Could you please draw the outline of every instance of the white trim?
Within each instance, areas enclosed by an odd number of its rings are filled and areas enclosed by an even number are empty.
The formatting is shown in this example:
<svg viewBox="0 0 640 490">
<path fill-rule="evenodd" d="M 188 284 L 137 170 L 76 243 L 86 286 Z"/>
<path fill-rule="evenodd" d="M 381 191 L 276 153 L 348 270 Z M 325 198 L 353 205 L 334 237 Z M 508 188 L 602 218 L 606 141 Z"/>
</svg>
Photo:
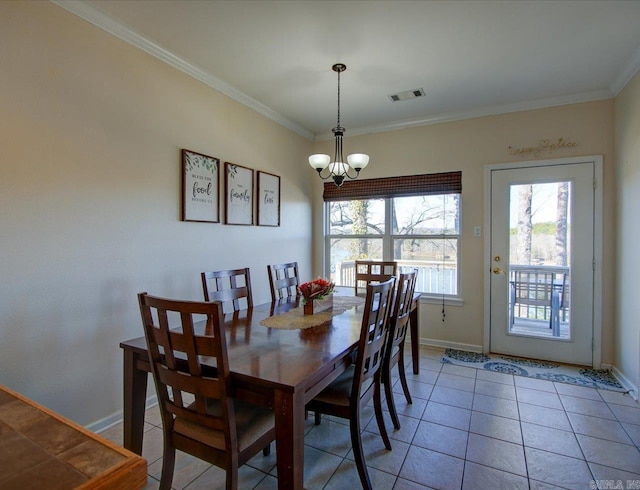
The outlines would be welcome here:
<svg viewBox="0 0 640 490">
<path fill-rule="evenodd" d="M 134 32 L 131 28 L 121 24 L 91 5 L 77 0 L 51 0 L 51 2 L 153 56 L 235 100 L 288 129 L 310 140 L 314 140 L 314 134 L 296 123 L 286 118 L 279 113 L 252 98 L 218 78 L 196 66 L 186 61 L 155 43 Z"/>
<path fill-rule="evenodd" d="M 476 353 L 482 353 L 482 346 L 474 344 L 469 344 L 456 342 L 446 341 L 436 339 L 420 338 L 420 345 L 437 347 L 444 348 L 450 348 L 458 350 L 468 351 Z"/>
<path fill-rule="evenodd" d="M 596 265 L 594 272 L 593 295 L 593 319 L 594 323 L 593 334 L 593 347 L 592 351 L 593 367 L 598 369 L 602 362 L 602 325 L 603 321 L 602 314 L 603 280 L 603 186 L 603 156 L 593 156 L 594 166 L 594 177 L 596 182 L 596 186 L 594 190 L 594 258 Z"/>
<path fill-rule="evenodd" d="M 594 91 L 522 102 L 510 104 L 493 106 L 456 112 L 445 113 L 418 119 L 403 121 L 398 121 L 358 128 L 348 128 L 345 132 L 345 139 L 352 136 L 384 132 L 422 126 L 495 115 L 532 110 L 565 105 L 610 99 L 614 96 L 608 88 Z M 333 133 L 324 133 L 316 135 L 315 141 L 325 141 L 333 139 Z"/>
<path fill-rule="evenodd" d="M 90 4 L 76 0 L 49 0 L 54 4 L 64 9 L 187 74 L 288 129 L 312 141 L 322 141 L 334 139 L 332 133 L 315 134 L 291 120 L 240 91 L 218 78 L 181 58 L 135 32 L 131 28 L 116 21 Z M 610 89 L 606 89 L 534 100 L 447 113 L 405 121 L 397 121 L 347 130 L 346 137 L 390 131 L 486 116 L 510 113 L 563 105 L 587 102 L 612 98 L 617 93 L 614 88 L 620 90 L 633 76 L 640 65 L 640 48 L 629 64 L 612 85 Z"/>
<path fill-rule="evenodd" d="M 610 89 L 614 96 L 617 96 L 640 69 L 640 45 L 637 50 L 632 55 L 627 63 L 616 77 L 610 86 Z"/>
<path fill-rule="evenodd" d="M 99 434 L 122 422 L 123 420 L 123 410 L 119 410 L 108 416 L 85 426 L 86 429 Z M 145 410 L 158 405 L 157 395 L 154 395 L 146 399 Z"/>
<path fill-rule="evenodd" d="M 592 364 L 594 368 L 598 368 L 602 361 L 602 316 L 603 232 L 603 158 L 601 154 L 592 156 L 572 157 L 559 159 L 527 161 L 485 165 L 485 243 L 484 264 L 491 264 L 491 200 L 491 172 L 495 170 L 518 169 L 543 166 L 576 164 L 590 162 L 594 162 L 594 176 L 597 183 L 594 193 L 594 256 L 596 267 L 594 272 L 593 305 L 593 337 Z M 490 267 L 486 267 L 484 275 L 484 321 L 483 352 L 490 353 Z"/>
<path fill-rule="evenodd" d="M 634 400 L 639 401 L 639 393 L 638 386 L 634 385 L 615 365 L 611 367 L 614 375 L 623 386 L 625 388 L 629 391 L 629 394 Z"/>
<path fill-rule="evenodd" d="M 435 295 L 426 295 L 426 293 L 422 293 L 418 303 L 442 305 L 442 296 L 439 297 Z M 445 306 L 449 306 L 460 307 L 464 306 L 464 301 L 462 298 L 450 297 L 445 297 Z"/>
</svg>

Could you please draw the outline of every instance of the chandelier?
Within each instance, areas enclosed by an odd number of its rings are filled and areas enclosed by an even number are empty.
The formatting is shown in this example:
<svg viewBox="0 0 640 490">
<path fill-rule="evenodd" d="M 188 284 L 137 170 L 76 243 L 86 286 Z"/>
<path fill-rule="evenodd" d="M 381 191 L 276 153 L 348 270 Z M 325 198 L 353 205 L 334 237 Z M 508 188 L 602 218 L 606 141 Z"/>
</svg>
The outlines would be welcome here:
<svg viewBox="0 0 640 490">
<path fill-rule="evenodd" d="M 369 156 L 365 154 L 359 153 L 352 154 L 347 156 L 346 164 L 343 155 L 343 146 L 342 141 L 345 130 L 340 124 L 340 73 L 346 70 L 346 65 L 338 63 L 332 66 L 333 71 L 338 72 L 337 111 L 337 125 L 332 130 L 335 140 L 335 150 L 333 163 L 331 157 L 325 154 L 316 154 L 309 156 L 309 165 L 316 170 L 321 179 L 326 180 L 331 178 L 337 187 L 341 187 L 345 178 L 356 179 L 362 169 L 366 167 L 369 162 Z M 323 171 L 328 168 L 328 174 L 323 176 Z M 352 168 L 355 172 L 355 176 L 349 173 Z"/>
</svg>

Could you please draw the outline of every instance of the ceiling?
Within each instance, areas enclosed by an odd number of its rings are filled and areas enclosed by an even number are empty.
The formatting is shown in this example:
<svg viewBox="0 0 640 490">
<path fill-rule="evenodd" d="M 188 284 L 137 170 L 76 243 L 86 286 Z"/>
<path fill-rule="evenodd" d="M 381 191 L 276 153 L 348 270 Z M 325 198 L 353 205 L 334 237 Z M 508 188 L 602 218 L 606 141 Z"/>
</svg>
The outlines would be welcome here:
<svg viewBox="0 0 640 490">
<path fill-rule="evenodd" d="M 56 4 L 173 65 L 309 139 L 326 139 L 336 122 L 337 74 L 330 69 L 337 61 L 348 65 L 341 77 L 341 121 L 347 136 L 471 117 L 614 97 L 640 68 L 640 1 L 607 0 L 513 1 L 322 1 L 168 1 L 53 0 Z M 390 94 L 424 88 L 425 97 L 391 103 Z"/>
</svg>

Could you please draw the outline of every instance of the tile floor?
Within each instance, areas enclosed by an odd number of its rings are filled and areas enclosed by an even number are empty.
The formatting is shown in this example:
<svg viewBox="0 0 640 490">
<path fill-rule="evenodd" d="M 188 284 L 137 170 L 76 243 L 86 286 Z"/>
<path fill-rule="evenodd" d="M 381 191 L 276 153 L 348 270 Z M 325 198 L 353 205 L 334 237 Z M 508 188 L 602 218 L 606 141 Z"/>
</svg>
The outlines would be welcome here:
<svg viewBox="0 0 640 490">
<path fill-rule="evenodd" d="M 370 477 L 375 489 L 413 490 L 418 489 L 593 489 L 598 481 L 602 488 L 631 488 L 640 488 L 640 405 L 627 395 L 617 393 L 445 364 L 440 363 L 443 351 L 422 347 L 420 354 L 420 375 L 407 374 L 414 404 L 407 405 L 398 382 L 394 386 L 402 428 L 394 432 L 387 412 L 386 419 L 393 447 L 393 451 L 386 451 L 377 430 L 373 409 L 368 406 L 362 415 L 363 440 Z M 305 441 L 305 489 L 359 489 L 359 481 L 352 455 L 348 427 L 343 420 L 324 417 L 321 426 L 314 426 L 312 415 L 307 422 Z M 224 489 L 224 471 L 185 454 L 178 453 L 173 489 Z M 161 472 L 162 436 L 159 412 L 157 407 L 147 410 L 143 454 L 149 464 L 149 489 L 157 489 Z M 270 456 L 263 457 L 261 452 L 240 469 L 240 489 L 277 489 L 275 445 Z M 121 444 L 123 428 L 118 424 L 102 434 Z"/>
</svg>

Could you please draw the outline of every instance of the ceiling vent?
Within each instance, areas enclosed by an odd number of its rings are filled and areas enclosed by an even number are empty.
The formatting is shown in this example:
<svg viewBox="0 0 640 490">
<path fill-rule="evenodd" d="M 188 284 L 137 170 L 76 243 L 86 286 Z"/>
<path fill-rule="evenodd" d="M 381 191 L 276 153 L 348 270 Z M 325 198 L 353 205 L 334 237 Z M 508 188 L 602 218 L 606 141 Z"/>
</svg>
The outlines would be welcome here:
<svg viewBox="0 0 640 490">
<path fill-rule="evenodd" d="M 402 92 L 397 94 L 389 95 L 392 102 L 404 101 L 421 97 L 424 97 L 425 95 L 424 89 L 413 89 L 415 90 L 410 90 Z"/>
</svg>

